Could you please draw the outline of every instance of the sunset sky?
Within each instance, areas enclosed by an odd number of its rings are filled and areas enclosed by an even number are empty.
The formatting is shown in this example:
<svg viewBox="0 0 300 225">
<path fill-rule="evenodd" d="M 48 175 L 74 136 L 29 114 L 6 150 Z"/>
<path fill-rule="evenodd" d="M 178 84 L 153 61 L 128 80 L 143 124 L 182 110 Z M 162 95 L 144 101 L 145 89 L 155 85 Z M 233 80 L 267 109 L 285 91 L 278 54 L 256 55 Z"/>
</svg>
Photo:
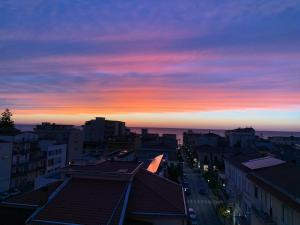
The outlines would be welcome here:
<svg viewBox="0 0 300 225">
<path fill-rule="evenodd" d="M 99 116 L 126 121 L 129 126 L 169 127 L 212 128 L 233 128 L 239 126 L 252 126 L 261 130 L 277 130 L 300 131 L 300 1 L 256 0 L 235 1 L 193 0 L 116 0 L 112 1 L 86 0 L 10 0 L 0 2 L 0 111 L 9 108 L 13 111 L 16 123 L 28 124 L 46 121 L 80 125 L 86 120 Z"/>
</svg>

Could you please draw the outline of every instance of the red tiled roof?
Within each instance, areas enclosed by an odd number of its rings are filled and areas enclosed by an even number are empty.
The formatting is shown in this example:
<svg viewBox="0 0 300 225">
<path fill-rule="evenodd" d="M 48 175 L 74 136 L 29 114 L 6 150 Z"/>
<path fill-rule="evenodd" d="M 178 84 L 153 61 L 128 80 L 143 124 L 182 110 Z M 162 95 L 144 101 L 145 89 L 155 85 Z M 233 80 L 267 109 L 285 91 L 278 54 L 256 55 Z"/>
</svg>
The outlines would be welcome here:
<svg viewBox="0 0 300 225">
<path fill-rule="evenodd" d="M 186 215 L 184 196 L 181 186 L 173 182 L 159 176 L 151 173 L 146 170 L 139 168 L 138 172 L 132 178 L 134 179 L 128 181 L 87 178 L 83 178 L 71 177 L 62 184 L 61 183 L 53 184 L 47 188 L 48 194 L 41 199 L 41 195 L 38 195 L 39 190 L 31 192 L 19 197 L 19 202 L 30 204 L 36 204 L 43 207 L 37 209 L 30 220 L 28 224 L 38 224 L 42 221 L 61 223 L 70 223 L 91 225 L 108 224 L 118 224 L 121 218 L 124 219 L 122 214 L 124 208 L 128 216 L 132 215 L 136 216 L 143 215 L 158 215 L 179 216 L 181 217 Z M 107 167 L 106 171 L 114 171 L 124 167 L 124 162 L 107 162 L 103 168 Z M 108 168 L 110 163 L 113 168 Z M 36 199 L 32 202 L 30 199 Z M 15 198 L 16 203 L 18 198 Z"/>
<path fill-rule="evenodd" d="M 46 186 L 33 191 L 22 194 L 8 199 L 0 204 L 7 206 L 14 206 L 18 205 L 19 207 L 24 206 L 24 207 L 29 206 L 36 207 L 44 204 L 47 202 L 48 198 L 54 191 L 62 182 L 63 181 L 57 181 Z"/>
<path fill-rule="evenodd" d="M 178 214 L 185 215 L 184 197 L 181 186 L 173 182 L 154 174 L 142 169 L 136 175 L 133 182 L 133 185 L 129 201 L 128 209 L 129 213 L 150 213 L 157 214 L 155 213 L 164 214 Z"/>
<path fill-rule="evenodd" d="M 60 192 L 40 211 L 32 218 L 29 224 L 34 224 L 40 221 L 46 221 L 70 223 L 95 225 L 104 224 L 116 224 L 119 220 L 120 214 L 124 201 L 124 195 L 128 185 L 124 182 L 116 181 L 101 180 L 85 179 L 72 178 Z"/>
</svg>

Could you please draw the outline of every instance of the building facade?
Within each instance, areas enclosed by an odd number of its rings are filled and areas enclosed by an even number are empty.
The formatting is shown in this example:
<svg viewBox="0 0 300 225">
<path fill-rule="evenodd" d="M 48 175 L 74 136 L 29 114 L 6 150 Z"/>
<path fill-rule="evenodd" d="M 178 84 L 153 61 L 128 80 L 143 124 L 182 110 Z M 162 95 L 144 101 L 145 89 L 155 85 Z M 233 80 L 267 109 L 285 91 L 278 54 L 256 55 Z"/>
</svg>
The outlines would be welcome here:
<svg viewBox="0 0 300 225">
<path fill-rule="evenodd" d="M 13 144 L 11 142 L 1 141 L 0 142 L 0 192 L 4 192 L 8 190 L 10 187 L 11 173 L 12 161 L 12 157 L 13 147 L 12 149 Z"/>
<path fill-rule="evenodd" d="M 117 121 L 107 120 L 103 117 L 97 117 L 94 119 L 86 122 L 83 128 L 84 137 L 84 141 L 90 143 L 102 143 L 110 138 L 117 137 L 121 137 L 126 135 L 127 133 L 127 129 L 124 122 L 120 121 Z"/>
<path fill-rule="evenodd" d="M 56 144 L 56 142 L 52 140 L 42 140 L 40 141 L 39 142 L 39 147 L 40 147 L 42 151 L 46 152 L 46 162 L 45 175 L 48 175 L 53 174 L 57 172 L 62 168 L 66 166 L 66 157 L 67 145 L 65 144 Z"/>
<path fill-rule="evenodd" d="M 233 210 L 233 220 L 235 224 L 268 225 L 300 225 L 300 177 L 294 175 L 300 173 L 300 168 L 294 164 L 288 163 L 270 156 L 265 157 L 254 155 L 241 155 L 225 160 L 226 190 L 230 198 L 229 204 Z"/>
<path fill-rule="evenodd" d="M 225 131 L 225 136 L 228 138 L 230 147 L 250 148 L 254 145 L 256 138 L 255 134 L 255 130 L 252 128 L 237 128 L 239 129 L 229 130 Z"/>
<path fill-rule="evenodd" d="M 63 125 L 48 123 L 42 123 L 41 125 L 37 125 L 35 129 L 34 129 L 36 133 L 37 133 L 40 140 L 54 140 L 59 144 L 67 144 L 67 149 L 66 158 L 67 162 L 71 162 L 73 158 L 79 158 L 83 153 L 83 136 L 82 131 L 76 128 L 72 125 Z"/>
<path fill-rule="evenodd" d="M 1 178 L 5 174 L 5 180 L 4 184 L 5 188 L 2 186 L 2 191 L 6 191 L 9 189 L 29 190 L 33 188 L 35 178 L 45 173 L 45 154 L 39 149 L 38 142 L 38 137 L 35 133 L 31 132 L 15 132 L 17 133 L 6 135 L 1 135 L 0 138 L 4 143 L 0 144 L 2 149 L 1 154 L 3 155 L 2 159 L 4 163 L 0 166 L 4 169 L 1 173 Z M 8 179 L 8 175 L 10 176 Z"/>
</svg>

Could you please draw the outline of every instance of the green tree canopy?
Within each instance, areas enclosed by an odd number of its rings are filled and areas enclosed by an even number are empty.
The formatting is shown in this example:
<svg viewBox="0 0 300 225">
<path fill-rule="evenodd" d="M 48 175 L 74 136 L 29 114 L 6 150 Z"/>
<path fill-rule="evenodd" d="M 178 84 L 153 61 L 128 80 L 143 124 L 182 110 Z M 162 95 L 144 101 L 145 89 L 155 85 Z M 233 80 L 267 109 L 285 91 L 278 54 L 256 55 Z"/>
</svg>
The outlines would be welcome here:
<svg viewBox="0 0 300 225">
<path fill-rule="evenodd" d="M 10 110 L 9 109 L 5 109 L 5 111 L 1 114 L 0 121 L 0 128 L 14 128 L 14 122 L 11 117 L 14 115 L 10 112 Z"/>
</svg>

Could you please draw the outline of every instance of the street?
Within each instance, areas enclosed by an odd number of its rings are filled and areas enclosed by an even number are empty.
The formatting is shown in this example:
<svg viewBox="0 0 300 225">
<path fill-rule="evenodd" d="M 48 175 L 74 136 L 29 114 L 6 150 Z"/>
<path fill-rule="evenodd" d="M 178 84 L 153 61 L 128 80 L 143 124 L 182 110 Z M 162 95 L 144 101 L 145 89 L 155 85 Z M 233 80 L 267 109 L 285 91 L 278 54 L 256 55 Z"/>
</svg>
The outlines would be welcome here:
<svg viewBox="0 0 300 225">
<path fill-rule="evenodd" d="M 187 207 L 189 208 L 193 208 L 195 211 L 197 215 L 198 219 L 198 224 L 201 225 L 221 225 L 220 221 L 215 211 L 214 205 L 212 204 L 216 203 L 212 201 L 212 195 L 206 183 L 199 173 L 196 173 L 191 169 L 185 165 L 184 168 L 184 172 L 186 175 L 190 185 L 191 189 L 191 195 L 187 196 Z M 204 185 L 206 189 L 208 193 L 208 194 L 205 195 L 199 194 L 198 189 L 199 191 L 199 185 L 200 181 L 203 187 Z"/>
</svg>

